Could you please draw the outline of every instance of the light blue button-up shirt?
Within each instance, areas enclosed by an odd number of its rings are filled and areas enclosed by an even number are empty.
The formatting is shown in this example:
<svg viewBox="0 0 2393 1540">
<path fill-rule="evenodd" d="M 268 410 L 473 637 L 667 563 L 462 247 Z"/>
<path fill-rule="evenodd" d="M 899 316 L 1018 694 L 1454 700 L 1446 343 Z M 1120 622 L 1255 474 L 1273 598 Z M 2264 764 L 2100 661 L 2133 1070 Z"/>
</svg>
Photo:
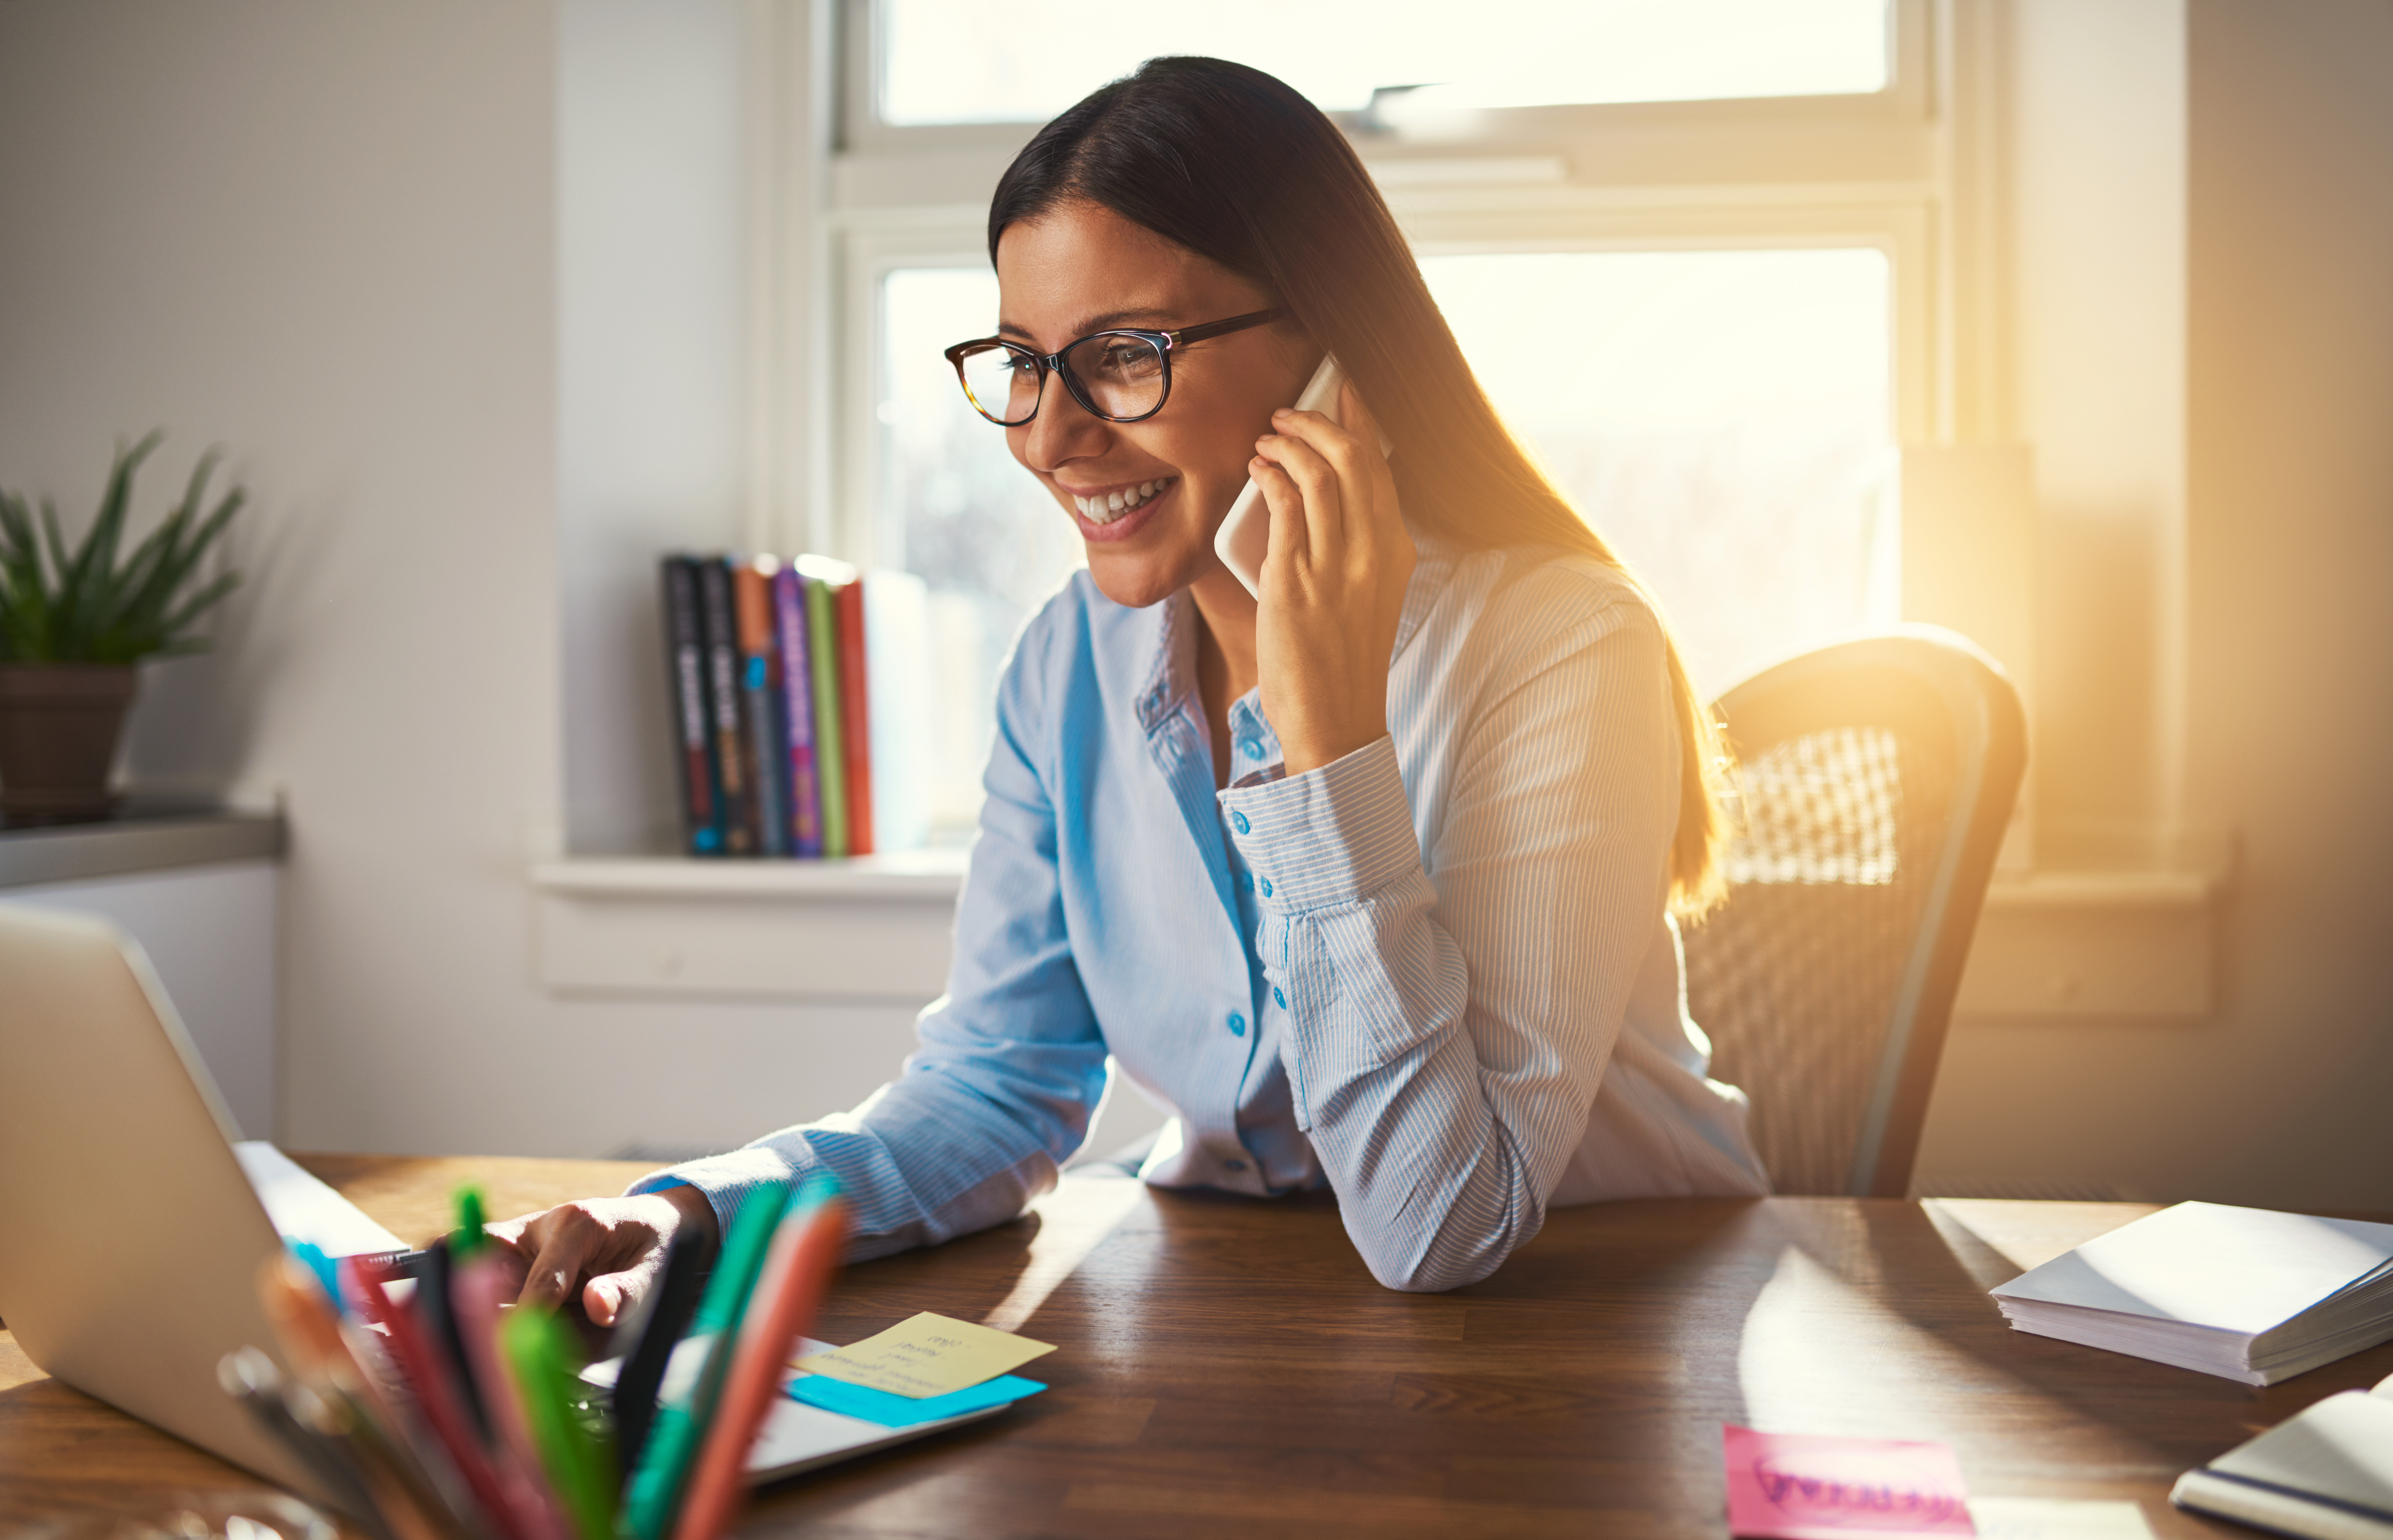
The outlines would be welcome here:
<svg viewBox="0 0 2393 1540">
<path fill-rule="evenodd" d="M 1327 1183 L 1363 1259 L 1390 1286 L 1437 1290 L 1483 1278 L 1538 1230 L 1548 1205 L 1616 1197 L 1766 1192 L 1735 1090 L 1706 1079 L 1709 1045 L 1684 1014 L 1677 933 L 1666 916 L 1668 849 L 1679 812 L 1679 749 L 1660 626 L 1622 575 L 1581 555 L 1454 550 L 1416 534 L 1420 549 L 1391 662 L 1389 736 L 1326 767 L 1290 777 L 1255 693 L 1231 705 L 1229 790 L 1218 792 L 1195 669 L 1197 616 L 1184 593 L 1142 611 L 1113 605 L 1079 572 L 1027 626 L 1003 674 L 981 827 L 960 900 L 949 992 L 927 1009 L 902 1074 L 860 1107 L 645 1180 L 635 1192 L 688 1181 L 727 1219 L 757 1182 L 829 1167 L 852 1201 L 857 1258 L 935 1242 L 1014 1217 L 1079 1148 L 1105 1083 L 1105 1060 L 1175 1115 L 1140 1173 L 1149 1181 L 1269 1195 Z"/>
</svg>

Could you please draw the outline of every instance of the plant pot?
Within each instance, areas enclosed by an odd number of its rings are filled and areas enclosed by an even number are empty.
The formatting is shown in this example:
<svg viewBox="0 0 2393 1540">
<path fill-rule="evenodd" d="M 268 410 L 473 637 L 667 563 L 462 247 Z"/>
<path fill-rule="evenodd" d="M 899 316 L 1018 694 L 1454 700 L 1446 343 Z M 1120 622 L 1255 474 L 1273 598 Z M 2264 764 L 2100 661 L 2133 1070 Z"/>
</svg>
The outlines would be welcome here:
<svg viewBox="0 0 2393 1540">
<path fill-rule="evenodd" d="M 117 803 L 107 783 L 123 724 L 136 691 L 137 677 L 133 664 L 0 663 L 0 818 L 11 826 L 90 821 L 108 817 Z"/>
</svg>

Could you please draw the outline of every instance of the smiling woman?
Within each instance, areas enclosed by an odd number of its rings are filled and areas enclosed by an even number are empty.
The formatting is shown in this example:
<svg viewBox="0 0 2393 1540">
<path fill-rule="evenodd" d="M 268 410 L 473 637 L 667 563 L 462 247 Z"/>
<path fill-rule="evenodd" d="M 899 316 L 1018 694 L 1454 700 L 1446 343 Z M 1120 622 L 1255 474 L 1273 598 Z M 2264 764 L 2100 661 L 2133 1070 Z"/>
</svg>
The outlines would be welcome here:
<svg viewBox="0 0 2393 1540">
<path fill-rule="evenodd" d="M 1321 112 L 1271 76 L 1210 59 L 1160 59 L 1042 129 L 999 185 L 987 228 L 999 292 L 994 331 L 949 347 L 963 396 L 1080 540 L 1089 562 L 1026 626 L 1004 670 L 948 993 L 925 1011 L 905 1072 L 863 1106 L 645 1180 L 630 1197 L 567 1206 L 505 1228 L 537 1300 L 576 1286 L 602 1320 L 653 1272 L 661 1241 L 683 1225 L 721 1227 L 752 1194 L 828 1169 L 850 1194 L 858 1257 L 940 1241 L 1017 1215 L 1079 1147 L 1114 1064 L 1174 1117 L 1137 1167 L 1146 1181 L 1266 1196 L 1329 1187 L 1361 1261 L 1389 1287 L 1441 1290 L 1487 1276 L 1540 1227 L 1549 1206 L 1621 1197 L 1763 1192 L 1738 1091 L 1706 1078 L 1707 1046 L 1685 1015 L 1673 912 L 1699 913 L 1714 887 L 1716 740 L 1652 603 L 1500 425 L 1358 159 Z M 1269 507 L 1269 547 L 1253 594 L 1214 555 L 1214 533 L 1250 478 Z M 1349 372 L 1336 417 L 1288 409 L 1327 351 Z"/>
</svg>

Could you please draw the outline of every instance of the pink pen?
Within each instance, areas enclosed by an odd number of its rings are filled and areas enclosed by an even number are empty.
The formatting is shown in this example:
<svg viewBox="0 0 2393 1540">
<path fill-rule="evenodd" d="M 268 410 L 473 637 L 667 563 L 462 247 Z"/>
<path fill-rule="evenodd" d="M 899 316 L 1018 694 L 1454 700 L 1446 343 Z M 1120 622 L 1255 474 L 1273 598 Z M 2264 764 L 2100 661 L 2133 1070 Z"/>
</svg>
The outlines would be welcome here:
<svg viewBox="0 0 2393 1540">
<path fill-rule="evenodd" d="M 494 1247 L 486 1244 L 454 1264 L 451 1286 L 452 1309 L 467 1355 L 483 1393 L 498 1445 L 493 1457 L 522 1531 L 533 1540 L 571 1540 L 572 1531 L 549 1487 L 514 1381 L 495 1338 L 502 1307 L 514 1292 Z"/>
</svg>

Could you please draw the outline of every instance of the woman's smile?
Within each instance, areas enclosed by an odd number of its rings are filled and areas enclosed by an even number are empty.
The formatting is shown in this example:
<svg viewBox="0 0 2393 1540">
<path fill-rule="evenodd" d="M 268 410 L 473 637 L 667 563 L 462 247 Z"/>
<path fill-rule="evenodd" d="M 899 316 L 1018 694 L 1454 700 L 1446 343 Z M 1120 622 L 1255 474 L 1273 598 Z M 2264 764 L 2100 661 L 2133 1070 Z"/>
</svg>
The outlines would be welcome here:
<svg viewBox="0 0 2393 1540">
<path fill-rule="evenodd" d="M 1070 500 L 1078 525 L 1085 540 L 1113 542 L 1124 540 L 1151 518 L 1181 479 L 1176 476 L 1165 476 L 1131 482 L 1101 485 L 1085 489 L 1056 482 L 1057 488 Z"/>
</svg>

